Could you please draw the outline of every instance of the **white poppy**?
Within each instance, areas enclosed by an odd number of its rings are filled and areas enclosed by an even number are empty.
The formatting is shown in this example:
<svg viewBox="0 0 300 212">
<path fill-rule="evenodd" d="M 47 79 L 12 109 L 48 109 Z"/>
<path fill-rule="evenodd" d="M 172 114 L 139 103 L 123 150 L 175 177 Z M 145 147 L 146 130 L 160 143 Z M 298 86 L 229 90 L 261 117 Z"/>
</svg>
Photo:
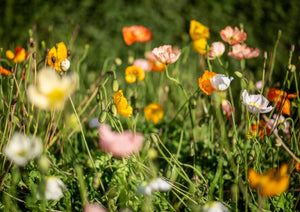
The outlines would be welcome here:
<svg viewBox="0 0 300 212">
<path fill-rule="evenodd" d="M 137 192 L 139 194 L 144 194 L 150 196 L 153 192 L 157 191 L 166 192 L 170 190 L 173 185 L 169 182 L 168 181 L 161 178 L 158 178 L 151 182 L 147 185 L 144 183 L 143 183 L 138 187 Z"/>
<path fill-rule="evenodd" d="M 204 205 L 202 210 L 200 211 L 209 212 L 229 212 L 229 209 L 224 205 L 220 202 L 215 201 L 215 202 L 208 203 L 205 205 Z"/>
<path fill-rule="evenodd" d="M 270 112 L 273 108 L 272 106 L 268 106 L 269 102 L 264 96 L 260 95 L 249 95 L 247 91 L 248 90 L 244 90 L 242 94 L 242 103 L 245 105 L 247 105 L 248 109 L 250 112 L 255 114 L 260 113 L 266 113 Z"/>
<path fill-rule="evenodd" d="M 40 71 L 37 75 L 37 85 L 31 85 L 28 87 L 28 91 L 27 95 L 32 104 L 42 109 L 56 109 L 60 110 L 63 109 L 65 102 L 69 95 L 71 95 L 75 90 L 77 86 L 78 76 L 74 74 L 72 75 L 61 77 L 57 74 L 57 72 L 50 68 L 47 68 Z"/>
<path fill-rule="evenodd" d="M 66 188 L 65 185 L 62 180 L 54 176 L 49 176 L 51 177 L 47 177 L 46 182 L 45 195 L 45 199 L 48 200 L 59 200 L 62 196 L 63 198 L 63 190 L 67 189 Z M 37 193 L 37 197 L 39 198 L 41 197 L 40 193 Z"/>
<path fill-rule="evenodd" d="M 24 135 L 19 133 L 14 133 L 11 139 L 7 145 L 4 150 L 4 153 L 8 159 L 9 159 L 14 163 L 19 166 L 24 166 L 31 160 L 41 155 L 41 154 L 43 150 L 43 146 L 42 142 L 40 138 L 29 136 Z"/>
<path fill-rule="evenodd" d="M 229 86 L 231 82 L 233 79 L 233 77 L 229 77 L 231 78 L 224 76 L 226 75 L 220 74 L 218 74 L 216 75 L 210 79 L 210 81 L 213 87 L 216 91 L 221 91 L 226 90 Z"/>
</svg>

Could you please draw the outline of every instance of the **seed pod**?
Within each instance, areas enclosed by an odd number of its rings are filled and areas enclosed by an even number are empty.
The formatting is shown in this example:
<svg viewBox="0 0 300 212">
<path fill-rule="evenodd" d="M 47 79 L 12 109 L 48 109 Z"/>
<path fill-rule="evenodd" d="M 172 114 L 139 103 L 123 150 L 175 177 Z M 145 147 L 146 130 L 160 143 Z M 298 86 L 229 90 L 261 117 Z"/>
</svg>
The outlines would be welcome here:
<svg viewBox="0 0 300 212">
<path fill-rule="evenodd" d="M 115 78 L 112 82 L 112 84 L 113 92 L 117 92 L 119 88 L 119 86 L 118 82 Z"/>
<path fill-rule="evenodd" d="M 117 108 L 115 104 L 112 104 L 111 107 L 111 113 L 113 117 L 116 117 L 117 115 Z"/>
<path fill-rule="evenodd" d="M 104 123 L 106 119 L 107 115 L 107 113 L 104 109 L 100 114 L 98 120 L 100 123 Z"/>
</svg>

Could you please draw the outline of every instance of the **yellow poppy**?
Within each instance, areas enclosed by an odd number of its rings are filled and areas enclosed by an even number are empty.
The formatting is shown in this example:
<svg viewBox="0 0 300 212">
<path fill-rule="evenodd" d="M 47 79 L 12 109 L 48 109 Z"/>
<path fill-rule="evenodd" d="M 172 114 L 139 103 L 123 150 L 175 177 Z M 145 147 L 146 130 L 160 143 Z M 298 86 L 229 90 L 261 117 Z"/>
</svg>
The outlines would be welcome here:
<svg viewBox="0 0 300 212">
<path fill-rule="evenodd" d="M 149 119 L 155 124 L 156 124 L 163 118 L 164 114 L 164 110 L 162 106 L 160 104 L 156 103 L 152 103 L 148 105 L 144 108 L 144 114 L 147 120 L 149 120 Z"/>
<path fill-rule="evenodd" d="M 136 81 L 138 77 L 139 81 L 141 81 L 145 78 L 145 74 L 144 69 L 143 71 L 140 67 L 136 66 L 130 66 L 126 68 L 125 73 L 126 74 L 125 79 L 128 83 L 131 83 L 136 82 Z"/>
<path fill-rule="evenodd" d="M 52 47 L 49 52 L 47 58 L 48 65 L 54 68 L 58 71 L 62 71 L 61 66 L 61 62 L 68 57 L 67 53 L 67 49 L 64 43 L 62 42 L 61 42 L 57 44 L 57 50 L 55 46 Z"/>
<path fill-rule="evenodd" d="M 202 39 L 195 40 L 192 42 L 192 46 L 194 51 L 199 53 L 201 54 L 205 54 L 206 52 L 207 40 L 204 38 L 200 38 Z"/>
<path fill-rule="evenodd" d="M 203 38 L 206 39 L 210 37 L 209 28 L 206 26 L 205 26 L 199 22 L 194 20 L 193 19 L 190 23 L 190 28 L 189 33 L 193 41 L 194 40 L 203 39 Z"/>
<path fill-rule="evenodd" d="M 210 94 L 215 90 L 211 83 L 211 78 L 212 78 L 216 75 L 217 75 L 216 73 L 207 71 L 206 69 L 204 73 L 199 79 L 199 85 L 200 89 L 208 95 L 212 95 Z"/>
<path fill-rule="evenodd" d="M 270 169 L 267 173 L 263 174 L 259 174 L 252 169 L 249 169 L 248 175 L 248 179 L 251 187 L 255 189 L 259 192 L 261 196 L 268 197 L 273 197 L 281 194 L 287 190 L 289 185 L 289 175 L 287 174 L 288 168 L 287 164 L 283 164 L 280 168 L 279 170 L 275 168 Z"/>
<path fill-rule="evenodd" d="M 15 52 L 10 51 L 12 50 L 7 50 L 6 52 L 6 56 L 11 62 L 15 63 L 19 63 L 23 62 L 26 58 L 27 57 L 27 53 L 25 49 L 19 46 L 17 46 L 15 50 Z"/>
<path fill-rule="evenodd" d="M 113 101 L 117 108 L 117 112 L 122 115 L 124 116 L 131 117 L 132 111 L 133 113 L 133 109 L 130 105 L 129 106 L 127 101 L 123 94 L 122 90 L 120 90 L 116 93 L 115 93 Z"/>
</svg>

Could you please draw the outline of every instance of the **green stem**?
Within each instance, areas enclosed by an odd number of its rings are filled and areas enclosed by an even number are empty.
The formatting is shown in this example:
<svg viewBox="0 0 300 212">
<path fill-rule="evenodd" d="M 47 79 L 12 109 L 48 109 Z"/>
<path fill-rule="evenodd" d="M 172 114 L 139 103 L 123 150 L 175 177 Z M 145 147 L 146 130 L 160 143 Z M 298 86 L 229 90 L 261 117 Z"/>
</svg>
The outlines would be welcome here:
<svg viewBox="0 0 300 212">
<path fill-rule="evenodd" d="M 281 30 L 278 31 L 277 39 L 275 43 L 274 49 L 273 52 L 272 62 L 270 70 L 269 79 L 268 77 L 269 84 L 270 86 L 271 80 L 271 79 L 273 72 L 275 64 L 275 61 L 277 49 L 281 35 Z"/>
<path fill-rule="evenodd" d="M 184 94 L 187 100 L 189 99 L 187 94 L 181 83 L 176 79 L 172 77 L 169 76 L 168 69 L 168 64 L 166 67 L 166 75 L 168 79 L 172 81 L 179 87 L 180 87 Z"/>
</svg>

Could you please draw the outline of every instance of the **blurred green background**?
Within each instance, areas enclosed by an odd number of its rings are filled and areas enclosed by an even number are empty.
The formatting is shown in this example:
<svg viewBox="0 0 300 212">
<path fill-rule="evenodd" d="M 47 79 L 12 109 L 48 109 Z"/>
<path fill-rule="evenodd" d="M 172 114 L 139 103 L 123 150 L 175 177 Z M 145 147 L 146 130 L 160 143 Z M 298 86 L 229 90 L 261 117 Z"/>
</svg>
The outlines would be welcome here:
<svg viewBox="0 0 300 212">
<path fill-rule="evenodd" d="M 262 0 L 175 0 L 126 0 L 81 0 L 54 1 L 34 0 L 8 0 L 1 3 L 0 12 L 0 47 L 7 49 L 13 49 L 18 45 L 27 46 L 28 29 L 36 26 L 36 37 L 38 46 L 44 40 L 48 49 L 56 43 L 63 41 L 68 45 L 76 26 L 79 26 L 78 35 L 72 47 L 73 59 L 81 57 L 83 53 L 85 44 L 89 44 L 90 48 L 83 69 L 90 71 L 101 71 L 104 60 L 109 57 L 119 57 L 125 62 L 130 54 L 142 58 L 145 50 L 145 44 L 135 43 L 131 46 L 126 46 L 122 37 L 122 27 L 133 25 L 144 25 L 153 32 L 153 40 L 147 47 L 151 49 L 160 45 L 171 44 L 181 48 L 189 44 L 190 40 L 188 33 L 190 20 L 194 19 L 210 27 L 211 37 L 209 43 L 221 40 L 218 32 L 229 25 L 234 27 L 243 24 L 248 36 L 246 42 L 248 46 L 261 48 L 261 54 L 259 59 L 253 59 L 249 62 L 250 67 L 259 78 L 263 60 L 261 55 L 265 51 L 271 53 L 277 36 L 278 30 L 282 30 L 282 36 L 280 41 L 274 74 L 275 79 L 280 77 L 288 62 L 288 52 L 292 43 L 296 46 L 293 62 L 297 65 L 297 58 L 299 54 L 299 41 L 300 24 L 298 20 L 300 12 L 300 0 L 272 0 L 268 1 Z"/>
</svg>

